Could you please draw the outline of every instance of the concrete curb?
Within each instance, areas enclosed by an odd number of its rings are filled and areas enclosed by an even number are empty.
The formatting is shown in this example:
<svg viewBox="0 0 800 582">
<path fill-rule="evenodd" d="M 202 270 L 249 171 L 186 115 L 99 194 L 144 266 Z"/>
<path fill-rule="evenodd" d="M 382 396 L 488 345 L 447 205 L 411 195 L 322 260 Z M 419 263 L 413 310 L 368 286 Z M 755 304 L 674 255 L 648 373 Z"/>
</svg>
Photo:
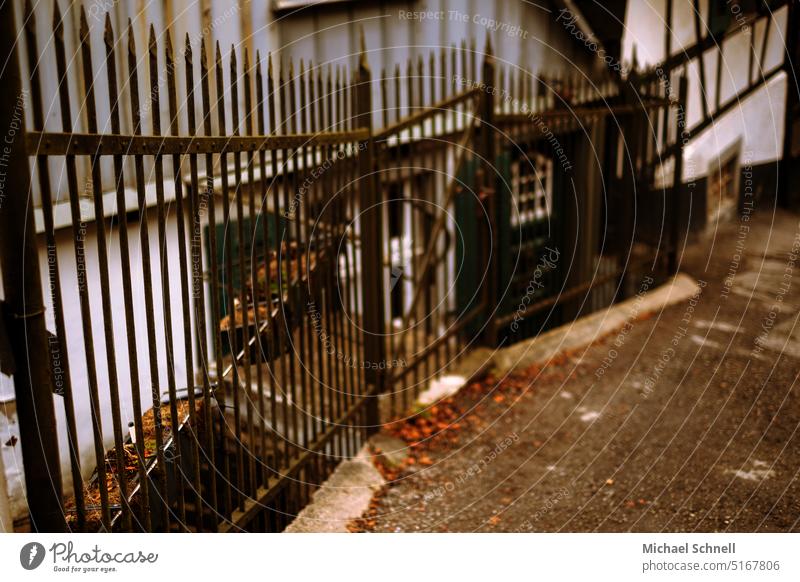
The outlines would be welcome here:
<svg viewBox="0 0 800 582">
<path fill-rule="evenodd" d="M 686 300 L 699 293 L 702 287 L 689 275 L 679 274 L 655 289 L 648 290 L 622 302 L 546 332 L 528 340 L 522 341 L 497 351 L 493 360 L 493 372 L 500 376 L 544 362 L 563 352 L 586 347 L 618 329 L 630 321 L 649 313 L 655 313 L 673 304 Z"/>
<path fill-rule="evenodd" d="M 374 493 L 385 484 L 385 480 L 371 462 L 372 455 L 366 444 L 354 459 L 341 462 L 332 475 L 314 495 L 313 501 L 302 510 L 291 524 L 286 528 L 285 533 L 347 533 L 347 523 L 360 517 L 368 507 Z"/>
<path fill-rule="evenodd" d="M 492 353 L 484 348 L 473 351 L 450 380 L 433 385 L 419 396 L 419 405 L 428 405 L 456 393 L 462 387 L 491 365 L 496 375 L 504 375 L 550 359 L 562 352 L 585 347 L 618 329 L 626 323 L 646 314 L 653 313 L 698 294 L 702 288 L 693 278 L 680 273 L 660 287 L 641 293 L 630 299 L 530 339 Z M 342 462 L 314 496 L 312 502 L 302 510 L 285 531 L 289 533 L 346 533 L 349 522 L 362 516 L 368 508 L 374 493 L 387 483 L 372 463 L 373 454 L 368 443 L 354 459 Z M 385 451 L 396 456 L 403 448 L 398 445 L 398 451 Z"/>
</svg>

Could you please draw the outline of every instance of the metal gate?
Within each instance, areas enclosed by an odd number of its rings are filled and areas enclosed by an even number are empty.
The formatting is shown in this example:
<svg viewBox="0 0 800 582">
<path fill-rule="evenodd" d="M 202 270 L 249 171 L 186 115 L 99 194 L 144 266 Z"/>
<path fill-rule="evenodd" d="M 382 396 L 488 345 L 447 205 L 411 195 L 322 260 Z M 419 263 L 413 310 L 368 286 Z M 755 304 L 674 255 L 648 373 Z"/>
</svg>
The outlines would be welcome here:
<svg viewBox="0 0 800 582">
<path fill-rule="evenodd" d="M 20 68 L 12 2 L 0 6 L 0 44 L 11 62 L 2 110 L 3 122 L 21 127 L 7 154 L 15 171 L 7 180 L 1 216 L 5 336 L 0 361 L 15 380 L 32 529 L 43 531 L 281 531 L 342 459 L 354 456 L 381 423 L 412 411 L 416 397 L 474 345 L 493 346 L 535 334 L 551 324 L 625 296 L 643 273 L 663 268 L 678 246 L 677 211 L 669 214 L 662 243 L 646 242 L 642 271 L 630 267 L 640 244 L 630 216 L 651 159 L 617 161 L 615 144 L 643 132 L 649 115 L 682 107 L 686 95 L 622 95 L 618 78 L 567 82 L 540 75 L 536 85 L 498 71 L 487 42 L 479 72 L 475 44 L 440 52 L 387 75 L 372 77 L 363 51 L 356 71 L 288 64 L 238 51 L 188 39 L 174 46 L 168 32 L 115 31 L 108 16 L 100 49 L 82 10 L 77 55 L 66 53 L 63 20 L 55 2 L 51 43 L 40 43 L 30 2 L 24 15 L 27 64 Z M 595 168 L 584 148 L 604 132 L 612 136 L 603 159 L 619 182 L 604 195 L 586 178 Z M 16 98 L 29 85 L 31 116 L 16 120 Z M 679 161 L 681 141 L 661 145 Z M 578 217 L 594 226 L 589 235 L 576 227 Z M 59 457 L 70 459 L 64 487 Z M 580 269 L 567 268 L 566 256 L 578 256 Z"/>
</svg>

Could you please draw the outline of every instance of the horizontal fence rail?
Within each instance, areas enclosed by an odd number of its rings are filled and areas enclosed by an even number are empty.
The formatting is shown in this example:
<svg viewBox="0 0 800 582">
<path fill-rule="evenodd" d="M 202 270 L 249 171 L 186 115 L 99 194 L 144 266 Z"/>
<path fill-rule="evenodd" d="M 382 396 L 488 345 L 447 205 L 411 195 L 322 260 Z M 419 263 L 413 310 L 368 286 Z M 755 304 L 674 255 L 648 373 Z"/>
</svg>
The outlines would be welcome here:
<svg viewBox="0 0 800 582">
<path fill-rule="evenodd" d="M 64 482 L 40 507 L 31 502 L 32 528 L 77 531 L 282 531 L 343 459 L 354 457 L 381 425 L 414 415 L 420 393 L 469 372 L 465 354 L 477 345 L 494 347 L 534 335 L 546 327 L 629 295 L 643 277 L 674 272 L 679 209 L 652 169 L 670 156 L 679 185 L 681 152 L 679 130 L 650 132 L 651 124 L 678 124 L 686 90 L 634 90 L 618 79 L 515 74 L 496 64 L 488 41 L 479 61 L 475 44 L 444 49 L 372 76 L 364 48 L 354 69 L 278 59 L 186 37 L 177 50 L 169 31 L 142 38 L 130 22 L 119 32 L 106 15 L 101 46 L 81 9 L 76 55 L 63 40 L 68 23 L 53 3 L 52 48 L 37 38 L 36 13 L 28 0 L 24 14 L 30 110 L 16 156 L 32 160 L 33 176 L 21 170 L 13 185 L 40 201 L 19 223 L 28 224 L 26 268 L 33 269 L 48 319 L 31 319 L 48 349 L 30 352 L 14 379 L 19 393 L 23 370 L 43 369 L 57 396 L 36 397 L 21 424 L 40 411 L 50 423 L 50 457 L 25 456 L 29 496 L 44 488 L 34 480 L 59 466 L 58 454 L 69 460 Z M 661 187 L 661 237 L 635 230 L 636 205 L 649 206 Z M 3 278 L 20 259 L 5 241 Z M 45 49 L 54 55 L 53 69 L 41 65 Z M 611 175 L 603 191 L 589 177 Z M 569 271 L 562 258 L 578 255 L 577 267 Z M 16 337 L 33 341 L 29 330 L 14 328 Z M 49 111 L 57 111 L 60 127 L 54 130 Z M 572 195 L 575 191 L 597 192 L 593 199 Z M 588 145 L 603 142 L 596 156 Z"/>
<path fill-rule="evenodd" d="M 27 147 L 31 148 L 40 155 L 128 155 L 148 155 L 222 153 L 240 153 L 265 150 L 269 151 L 326 145 L 337 145 L 343 143 L 365 140 L 368 136 L 368 131 L 361 129 L 348 132 L 333 132 L 325 134 L 299 134 L 283 136 L 194 136 L 190 138 L 179 136 L 130 136 L 93 134 L 29 132 L 26 137 Z"/>
</svg>

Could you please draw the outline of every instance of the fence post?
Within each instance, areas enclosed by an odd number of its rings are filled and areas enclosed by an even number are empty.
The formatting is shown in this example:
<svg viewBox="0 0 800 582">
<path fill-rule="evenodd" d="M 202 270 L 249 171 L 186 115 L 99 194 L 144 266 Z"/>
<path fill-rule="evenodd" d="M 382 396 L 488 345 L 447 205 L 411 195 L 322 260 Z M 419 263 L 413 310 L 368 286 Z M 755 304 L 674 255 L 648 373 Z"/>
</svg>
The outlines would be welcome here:
<svg viewBox="0 0 800 582">
<path fill-rule="evenodd" d="M 25 141 L 24 98 L 18 55 L 13 2 L 4 2 L 0 8 L 0 53 L 9 57 L 2 72 L 4 87 L 0 101 L 0 127 L 3 133 L 0 155 L 5 172 L 5 181 L 0 184 L 0 267 L 2 271 L 4 295 L 3 316 L 13 359 L 13 373 L 28 505 L 32 531 L 66 532 L 66 525 L 62 503 L 62 485 L 48 347 L 36 236 L 34 224 L 31 179 Z"/>
<path fill-rule="evenodd" d="M 485 287 L 485 305 L 483 343 L 492 347 L 497 345 L 498 331 L 494 315 L 498 308 L 499 271 L 498 224 L 498 202 L 496 189 L 494 183 L 496 156 L 495 131 L 495 105 L 494 96 L 496 79 L 495 64 L 491 42 L 491 37 L 487 33 L 482 71 L 483 90 L 480 103 L 480 154 L 483 159 L 483 164 L 479 165 L 480 178 L 478 185 L 481 202 L 486 210 L 489 222 L 486 229 L 485 243 L 487 266 L 487 279 L 488 283 Z"/>
<path fill-rule="evenodd" d="M 374 168 L 374 143 L 372 137 L 372 104 L 371 73 L 368 65 L 363 28 L 361 34 L 361 50 L 356 82 L 356 127 L 369 130 L 368 138 L 359 145 L 358 159 L 360 220 L 361 238 L 360 242 L 363 322 L 365 370 L 365 379 L 368 385 L 377 387 L 374 395 L 365 402 L 367 431 L 368 435 L 378 432 L 380 423 L 378 396 L 384 392 L 386 373 L 386 356 L 384 302 L 385 291 L 384 287 L 382 229 L 382 195 Z"/>
<path fill-rule="evenodd" d="M 797 193 L 793 191 L 793 180 L 798 174 L 794 169 L 793 162 L 797 148 L 792 145 L 800 136 L 797 135 L 800 130 L 800 90 L 795 83 L 788 82 L 785 103 L 784 132 L 782 152 L 781 158 L 778 163 L 778 203 L 783 207 L 789 209 L 795 209 L 800 198 Z M 786 73 L 787 79 L 795 79 L 796 68 L 800 62 L 800 32 L 798 28 L 800 24 L 800 8 L 795 0 L 787 2 L 787 38 L 782 67 Z"/>
<path fill-rule="evenodd" d="M 677 108 L 675 156 L 672 191 L 671 212 L 672 216 L 670 224 L 671 228 L 670 239 L 670 249 L 668 257 L 668 270 L 670 274 L 676 274 L 679 266 L 678 257 L 678 249 L 680 245 L 680 229 L 682 217 L 682 201 L 683 195 L 682 190 L 683 148 L 683 135 L 687 130 L 686 121 L 687 80 L 685 73 L 679 79 Z"/>
<path fill-rule="evenodd" d="M 637 107 L 640 103 L 638 96 L 639 79 L 635 45 L 634 48 L 630 74 L 627 81 L 620 81 L 620 95 L 624 106 L 631 107 L 632 111 L 622 120 L 621 133 L 623 143 L 622 158 L 622 176 L 619 185 L 620 195 L 618 201 L 620 207 L 617 212 L 619 228 L 617 248 L 619 276 L 615 302 L 622 301 L 628 297 L 628 271 L 630 260 L 630 252 L 635 242 L 636 225 L 634 219 L 634 212 L 638 188 L 637 156 L 640 149 L 641 121 L 642 114 Z"/>
</svg>

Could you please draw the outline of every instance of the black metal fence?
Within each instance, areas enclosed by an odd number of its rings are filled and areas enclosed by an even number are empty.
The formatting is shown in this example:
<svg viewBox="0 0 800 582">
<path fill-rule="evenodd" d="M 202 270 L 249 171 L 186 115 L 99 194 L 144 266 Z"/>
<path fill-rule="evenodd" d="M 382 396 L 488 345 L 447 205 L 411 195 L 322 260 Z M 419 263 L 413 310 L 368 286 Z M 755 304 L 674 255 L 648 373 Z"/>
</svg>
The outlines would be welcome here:
<svg viewBox="0 0 800 582">
<path fill-rule="evenodd" d="M 666 86 L 650 93 L 640 92 L 637 72 L 623 82 L 606 74 L 596 78 L 522 74 L 496 64 L 489 44 L 482 53 L 464 43 L 459 50 L 444 51 L 395 70 L 391 78 L 380 80 L 384 128 L 374 134 L 384 207 L 378 222 L 382 223 L 385 340 L 382 345 L 387 363 L 385 394 L 389 419 L 413 413 L 416 395 L 457 366 L 459 359 L 477 345 L 497 346 L 512 343 L 631 295 L 645 276 L 660 280 L 675 272 L 681 210 L 675 187 L 655 184 L 653 167 L 672 165 L 682 149 L 679 130 L 650 136 L 650 119 L 677 124 L 687 96 Z M 652 230 L 635 233 L 635 218 L 644 208 L 663 221 Z M 634 159 L 651 138 L 657 146 L 647 148 L 647 158 Z"/>
<path fill-rule="evenodd" d="M 204 39 L 198 55 L 187 39 L 177 58 L 168 30 L 160 40 L 151 26 L 146 52 L 138 47 L 131 27 L 119 34 L 106 19 L 103 63 L 93 63 L 93 46 L 84 12 L 80 24 L 80 55 L 66 54 L 57 3 L 52 28 L 57 80 L 79 74 L 69 63 L 76 57 L 86 96 L 77 113 L 68 83 L 57 82 L 61 132 L 45 130 L 48 111 L 34 14 L 29 4 L 24 19 L 31 111 L 23 138 L 13 143 L 13 192 L 3 209 L 3 273 L 7 330 L 11 343 L 31 518 L 35 530 L 181 531 L 282 530 L 342 459 L 354 456 L 381 423 L 409 411 L 420 391 L 447 372 L 476 343 L 493 346 L 536 334 L 549 325 L 630 294 L 638 275 L 673 272 L 678 239 L 679 197 L 664 194 L 662 235 L 656 242 L 636 234 L 632 217 L 639 191 L 651 191 L 652 153 L 675 157 L 675 175 L 680 177 L 681 132 L 672 132 L 640 158 L 648 121 L 659 116 L 678 124 L 686 89 L 645 94 L 609 77 L 576 79 L 511 74 L 497 69 L 489 43 L 481 53 L 465 44 L 373 79 L 363 54 L 357 71 L 322 69 L 309 63 L 274 67 L 272 58 L 216 49 L 212 61 Z M 0 8 L 2 47 L 13 59 L 2 110 L 6 121 L 22 88 L 11 5 Z M 67 487 L 61 485 L 60 451 L 70 459 Z M 600 189 L 590 176 L 613 175 L 611 185 Z M 87 132 L 72 131 L 78 112 L 87 119 Z M 90 179 L 79 184 L 79 164 L 88 162 Z M 42 201 L 37 212 L 24 196 L 35 191 Z M 109 118 L 98 120 L 97 102 L 108 104 Z M 66 192 L 61 192 L 53 168 L 65 174 Z M 42 213 L 41 237 L 35 234 L 35 212 Z M 605 141 L 599 156 L 587 148 Z M 574 269 L 561 258 L 579 256 Z M 381 417 L 379 400 L 390 403 Z"/>
</svg>

